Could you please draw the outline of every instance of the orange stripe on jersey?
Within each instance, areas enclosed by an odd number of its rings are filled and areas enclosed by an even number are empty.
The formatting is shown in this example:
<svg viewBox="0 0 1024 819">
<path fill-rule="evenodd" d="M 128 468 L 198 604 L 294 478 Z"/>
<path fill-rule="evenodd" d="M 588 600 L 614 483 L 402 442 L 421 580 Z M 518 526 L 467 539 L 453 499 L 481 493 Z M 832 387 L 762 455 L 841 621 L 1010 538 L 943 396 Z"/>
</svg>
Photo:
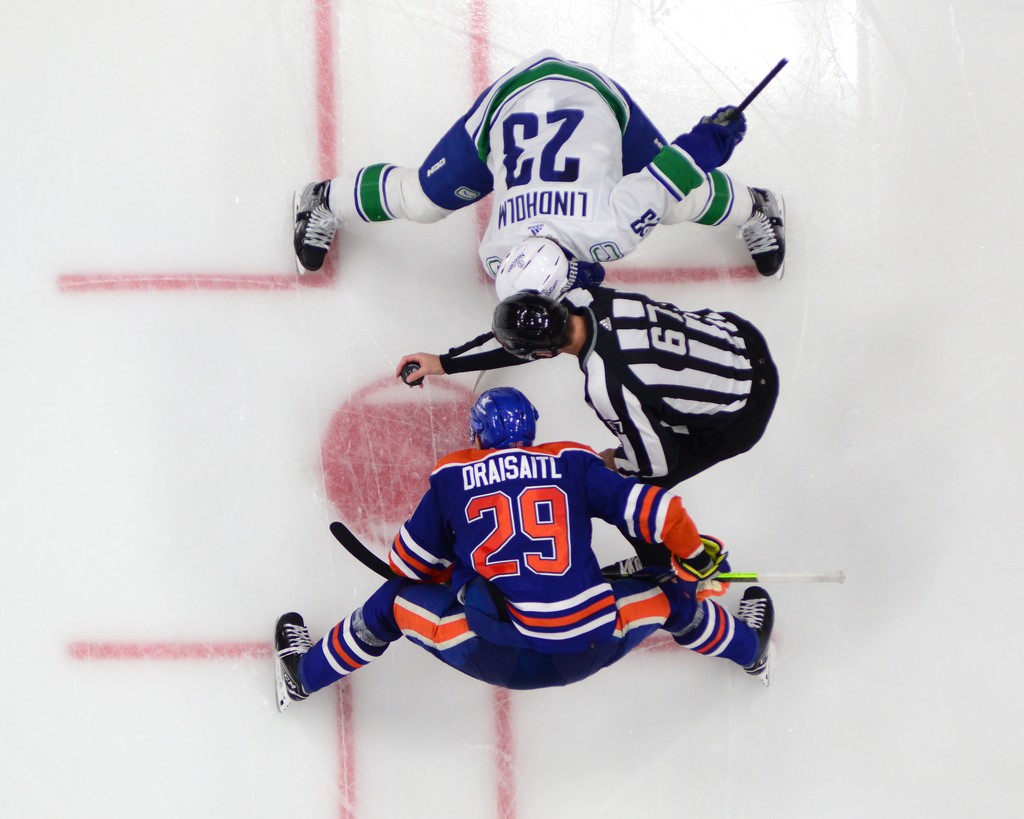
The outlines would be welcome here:
<svg viewBox="0 0 1024 819">
<path fill-rule="evenodd" d="M 728 624 L 726 617 L 719 614 L 719 620 L 717 629 L 713 638 L 708 644 L 697 650 L 697 653 L 705 654 L 717 647 L 722 640 L 724 634 Z"/>
<path fill-rule="evenodd" d="M 393 550 L 400 560 L 417 571 L 430 577 L 435 577 L 440 574 L 443 570 L 435 566 L 426 563 L 412 554 L 401 540 L 401 534 L 395 536 L 392 546 Z"/>
<path fill-rule="evenodd" d="M 539 617 L 527 615 L 510 606 L 509 610 L 514 617 L 525 625 L 553 627 L 571 625 L 586 619 L 601 610 L 614 605 L 616 599 L 611 595 L 605 595 L 584 609 L 574 613 L 560 617 Z"/>
<path fill-rule="evenodd" d="M 644 497 L 639 517 L 639 521 L 641 528 L 640 534 L 643 539 L 648 542 L 653 542 L 653 536 L 651 530 L 649 518 L 651 509 L 655 500 L 661 492 L 655 488 L 644 492 Z"/>
<path fill-rule="evenodd" d="M 671 613 L 669 601 L 665 594 L 659 591 L 656 595 L 632 602 L 620 606 L 616 626 L 618 630 L 627 631 L 631 624 L 641 621 L 648 621 L 654 619 L 667 620 Z"/>
<path fill-rule="evenodd" d="M 508 453 L 515 452 L 540 453 L 555 456 L 559 455 L 566 451 L 574 450 L 587 452 L 596 456 L 596 452 L 587 445 L 569 441 L 552 442 L 526 447 L 518 447 L 501 450 L 487 449 L 467 449 L 455 451 L 440 459 L 433 468 L 432 473 L 449 466 L 458 465 L 464 465 L 478 461 L 496 452 Z"/>
<path fill-rule="evenodd" d="M 445 618 L 447 622 L 441 623 L 439 619 L 430 619 L 403 606 L 401 600 L 397 600 L 393 609 L 397 625 L 403 632 L 410 631 L 420 636 L 427 642 L 436 646 L 448 642 L 465 635 L 471 633 L 465 615 L 457 615 L 451 618 Z"/>
<path fill-rule="evenodd" d="M 454 465 L 462 465 L 473 462 L 480 459 L 485 454 L 493 450 L 469 449 L 464 449 L 453 452 L 437 461 L 432 471 L 435 472 L 444 467 Z"/>
<path fill-rule="evenodd" d="M 353 658 L 345 648 L 339 638 L 339 632 L 342 624 L 338 624 L 331 632 L 331 646 L 333 650 L 342 660 L 345 664 L 354 669 L 359 668 L 365 665 L 365 661 L 360 660 Z"/>
</svg>

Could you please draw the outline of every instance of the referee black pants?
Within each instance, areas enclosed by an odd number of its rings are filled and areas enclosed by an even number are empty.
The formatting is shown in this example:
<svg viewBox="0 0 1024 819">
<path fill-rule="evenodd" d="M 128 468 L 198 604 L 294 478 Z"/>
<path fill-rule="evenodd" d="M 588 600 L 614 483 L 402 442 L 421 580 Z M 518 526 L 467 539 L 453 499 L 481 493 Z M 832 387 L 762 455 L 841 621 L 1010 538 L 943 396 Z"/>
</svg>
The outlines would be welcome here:
<svg viewBox="0 0 1024 819">
<path fill-rule="evenodd" d="M 691 429 L 689 433 L 677 436 L 680 458 L 675 468 L 668 475 L 640 480 L 647 483 L 666 488 L 672 487 L 714 465 L 751 449 L 763 436 L 773 412 L 779 392 L 779 375 L 763 336 L 752 324 L 730 313 L 721 314 L 737 326 L 749 352 L 752 366 L 752 384 L 750 396 L 744 408 L 723 428 L 702 430 Z M 631 538 L 627 538 L 646 566 L 669 566 L 669 553 L 663 546 L 650 544 Z"/>
</svg>

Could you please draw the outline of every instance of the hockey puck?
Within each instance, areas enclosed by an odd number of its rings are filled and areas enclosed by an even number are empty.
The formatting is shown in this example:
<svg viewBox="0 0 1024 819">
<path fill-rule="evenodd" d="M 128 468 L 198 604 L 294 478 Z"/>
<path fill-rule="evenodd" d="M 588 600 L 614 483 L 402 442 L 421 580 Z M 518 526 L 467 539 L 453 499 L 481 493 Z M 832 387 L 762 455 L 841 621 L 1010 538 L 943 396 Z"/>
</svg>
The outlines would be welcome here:
<svg viewBox="0 0 1024 819">
<path fill-rule="evenodd" d="M 419 370 L 419 365 L 415 363 L 410 362 L 402 368 L 400 376 L 404 383 L 411 387 L 420 386 L 422 385 L 423 380 L 422 378 L 410 384 L 409 377 Z"/>
</svg>

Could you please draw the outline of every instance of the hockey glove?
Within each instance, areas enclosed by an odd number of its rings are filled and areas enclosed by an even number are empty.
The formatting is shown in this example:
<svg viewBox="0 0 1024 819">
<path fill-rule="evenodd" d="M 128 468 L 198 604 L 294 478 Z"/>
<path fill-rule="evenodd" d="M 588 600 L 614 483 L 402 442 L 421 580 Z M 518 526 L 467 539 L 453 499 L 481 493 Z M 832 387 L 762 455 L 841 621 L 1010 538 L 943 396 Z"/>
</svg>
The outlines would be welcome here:
<svg viewBox="0 0 1024 819">
<path fill-rule="evenodd" d="M 698 582 L 696 593 L 696 600 L 702 601 L 712 597 L 717 597 L 724 596 L 728 591 L 731 584 L 728 582 L 721 582 L 715 579 Z M 720 570 L 728 571 L 727 567 Z"/>
<path fill-rule="evenodd" d="M 729 567 L 727 559 L 728 553 L 720 540 L 704 535 L 700 535 L 703 547 L 702 552 L 684 561 L 674 554 L 672 558 L 672 567 L 677 576 L 686 582 L 693 583 L 700 583 L 713 580 L 716 575 L 723 571 L 728 571 Z"/>
<path fill-rule="evenodd" d="M 731 156 L 734 149 L 745 136 L 746 128 L 746 119 L 742 112 L 736 112 L 735 107 L 721 107 L 713 114 L 704 117 L 689 133 L 678 136 L 673 143 L 684 150 L 706 174 L 726 163 Z"/>
<path fill-rule="evenodd" d="M 605 277 L 605 271 L 601 263 L 580 261 L 575 259 L 570 261 L 569 284 L 570 289 L 574 287 L 586 288 L 600 285 Z"/>
</svg>

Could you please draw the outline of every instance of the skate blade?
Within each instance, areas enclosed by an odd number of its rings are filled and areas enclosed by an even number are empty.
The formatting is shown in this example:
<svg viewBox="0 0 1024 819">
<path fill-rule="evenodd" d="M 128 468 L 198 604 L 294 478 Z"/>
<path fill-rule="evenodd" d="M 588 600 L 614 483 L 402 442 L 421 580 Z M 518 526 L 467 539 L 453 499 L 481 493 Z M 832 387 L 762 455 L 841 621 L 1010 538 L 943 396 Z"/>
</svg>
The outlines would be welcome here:
<svg viewBox="0 0 1024 819">
<path fill-rule="evenodd" d="M 303 267 L 298 257 L 293 250 L 293 258 L 297 276 L 302 277 L 313 274 L 313 271 L 310 271 Z M 293 218 L 292 225 L 294 226 L 297 219 L 297 215 L 299 211 L 299 206 L 301 195 L 301 190 L 296 190 L 293 196 Z"/>
<path fill-rule="evenodd" d="M 786 235 L 786 253 L 783 258 L 783 262 L 779 270 L 769 278 L 772 278 L 781 281 L 784 277 L 786 265 L 786 259 L 789 250 L 788 233 L 788 225 L 786 217 L 785 198 L 781 194 L 777 197 L 782 218 L 783 225 L 783 229 Z"/>
<path fill-rule="evenodd" d="M 764 687 L 769 687 L 774 660 L 774 644 L 770 641 L 768 652 L 768 660 L 765 668 L 762 674 L 758 675 L 758 678 Z"/>
<path fill-rule="evenodd" d="M 288 693 L 287 684 L 285 681 L 285 671 L 281 659 L 275 656 L 275 676 L 277 703 L 279 713 L 284 713 L 293 702 Z"/>
</svg>

